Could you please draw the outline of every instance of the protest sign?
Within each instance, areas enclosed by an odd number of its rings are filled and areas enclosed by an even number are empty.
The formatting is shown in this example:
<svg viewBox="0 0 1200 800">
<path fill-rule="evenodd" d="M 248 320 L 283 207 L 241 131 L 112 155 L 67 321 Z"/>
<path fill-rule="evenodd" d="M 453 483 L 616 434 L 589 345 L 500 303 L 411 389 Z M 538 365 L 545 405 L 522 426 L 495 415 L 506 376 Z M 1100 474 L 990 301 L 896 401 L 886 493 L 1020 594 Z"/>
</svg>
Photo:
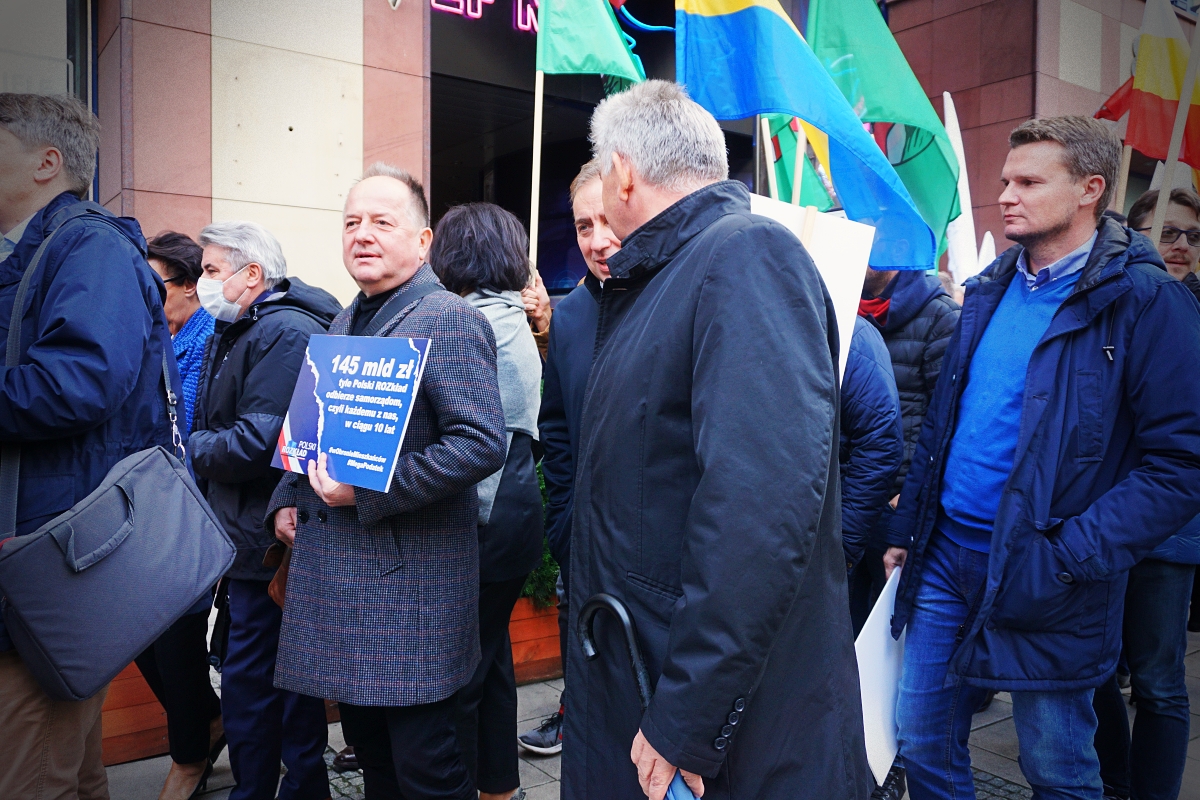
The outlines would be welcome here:
<svg viewBox="0 0 1200 800">
<path fill-rule="evenodd" d="M 898 753 L 896 712 L 904 649 L 904 632 L 898 641 L 892 638 L 891 623 L 901 570 L 897 567 L 888 579 L 855 643 L 855 648 L 860 674 L 860 688 L 868 762 L 877 783 L 882 785 Z"/>
<path fill-rule="evenodd" d="M 830 213 L 819 212 L 813 207 L 800 207 L 762 196 L 751 194 L 751 213 L 771 218 L 787 226 L 804 244 L 827 288 L 834 306 L 838 327 L 840 349 L 839 360 L 839 377 L 844 372 L 875 232 L 873 227 Z"/>
<path fill-rule="evenodd" d="M 383 492 L 389 487 L 420 381 L 431 340 L 420 338 L 367 337 L 317 335 L 311 336 L 271 465 L 291 472 L 306 473 L 309 461 L 315 461 L 320 453 L 327 454 L 327 471 L 338 482 Z"/>
</svg>

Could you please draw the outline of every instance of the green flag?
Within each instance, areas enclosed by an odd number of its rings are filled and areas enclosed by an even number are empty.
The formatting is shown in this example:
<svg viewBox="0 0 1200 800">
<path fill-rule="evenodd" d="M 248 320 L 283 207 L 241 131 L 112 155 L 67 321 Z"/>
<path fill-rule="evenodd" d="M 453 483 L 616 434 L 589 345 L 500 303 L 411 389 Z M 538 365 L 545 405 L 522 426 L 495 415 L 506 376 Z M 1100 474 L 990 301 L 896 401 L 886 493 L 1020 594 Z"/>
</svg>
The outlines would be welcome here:
<svg viewBox="0 0 1200 800">
<path fill-rule="evenodd" d="M 960 214 L 957 189 L 958 162 L 945 129 L 886 24 L 873 0 L 810 0 L 807 32 L 810 45 L 860 119 L 874 124 L 874 135 L 914 200 L 917 209 L 939 240 L 939 255 L 946 247 L 946 225 Z"/>
<path fill-rule="evenodd" d="M 636 82 L 646 79 L 639 59 L 633 54 L 608 0 L 541 0 L 538 9 L 538 24 L 536 69 L 549 74 L 599 74 L 627 79 Z"/>
<path fill-rule="evenodd" d="M 773 148 L 779 200 L 790 203 L 793 191 L 792 177 L 796 161 L 795 157 L 798 140 L 797 128 L 798 124 L 793 116 L 780 114 L 765 115 L 769 121 L 772 138 L 768 152 Z M 799 203 L 800 207 L 815 206 L 820 212 L 828 211 L 834 204 L 821 179 L 808 158 L 804 157 L 801 162 L 802 174 Z"/>
</svg>

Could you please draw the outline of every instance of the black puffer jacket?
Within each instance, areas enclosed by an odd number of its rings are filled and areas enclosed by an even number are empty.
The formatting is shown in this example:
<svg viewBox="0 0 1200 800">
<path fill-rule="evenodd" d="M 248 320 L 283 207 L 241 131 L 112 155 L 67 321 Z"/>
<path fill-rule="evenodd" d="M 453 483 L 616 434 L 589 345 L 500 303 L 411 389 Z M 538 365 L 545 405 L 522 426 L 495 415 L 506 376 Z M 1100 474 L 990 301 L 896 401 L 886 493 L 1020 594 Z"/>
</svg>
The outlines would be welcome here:
<svg viewBox="0 0 1200 800">
<path fill-rule="evenodd" d="M 903 486 L 924 418 L 939 377 L 943 357 L 961 312 L 961 307 L 946 293 L 937 277 L 916 271 L 903 271 L 892 281 L 891 299 L 886 322 L 881 331 L 890 356 L 900 401 L 904 433 L 904 458 L 895 479 L 892 495 L 899 494 Z"/>
<path fill-rule="evenodd" d="M 270 498 L 283 473 L 270 464 L 310 335 L 324 332 L 342 307 L 331 294 L 289 277 L 264 294 L 243 316 L 233 323 L 219 323 L 206 348 L 196 403 L 196 418 L 189 444 L 190 461 L 207 499 L 238 550 L 229 576 L 236 579 L 270 580 L 275 570 L 262 567 L 264 551 L 274 542 L 274 533 L 264 529 L 264 518 Z"/>
</svg>

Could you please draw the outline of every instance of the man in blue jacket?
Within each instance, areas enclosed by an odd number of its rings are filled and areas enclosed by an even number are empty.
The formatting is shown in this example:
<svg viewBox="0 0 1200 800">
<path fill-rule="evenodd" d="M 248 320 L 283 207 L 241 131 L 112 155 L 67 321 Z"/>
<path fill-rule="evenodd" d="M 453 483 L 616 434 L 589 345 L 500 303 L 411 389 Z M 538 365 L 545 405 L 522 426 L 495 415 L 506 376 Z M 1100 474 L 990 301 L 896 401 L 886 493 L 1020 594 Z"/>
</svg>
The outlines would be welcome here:
<svg viewBox="0 0 1200 800">
<path fill-rule="evenodd" d="M 1148 240 L 1100 214 L 1112 197 L 1122 146 L 1104 124 L 1087 118 L 1063 117 L 1028 121 L 1013 131 L 1002 177 L 1005 235 L 1018 243 L 967 285 L 962 317 L 949 347 L 892 528 L 911 543 L 893 617 L 893 634 L 908 628 L 898 710 L 900 748 L 913 800 L 974 796 L 967 745 L 972 714 L 986 689 L 1011 691 L 1022 769 L 1037 798 L 1102 798 L 1094 736 L 1093 690 L 1113 673 L 1120 650 L 1122 607 L 1128 570 L 1200 511 L 1200 373 L 1180 354 L 1200 351 L 1200 312 L 1186 288 L 1163 271 L 1160 257 Z M 904 550 L 890 550 L 891 567 L 904 562 Z M 1169 330 L 1173 346 L 1165 349 L 1158 338 Z"/>
<path fill-rule="evenodd" d="M 58 231 L 46 248 L 25 302 L 19 364 L 0 371 L 0 440 L 21 445 L 15 534 L 28 534 L 90 494 L 119 460 L 148 447 L 172 444 L 163 380 L 163 356 L 171 346 L 162 304 L 165 288 L 145 261 L 146 244 L 136 220 L 115 218 L 96 205 L 82 204 L 94 176 L 99 127 L 92 113 L 74 98 L 0 93 L 0 330 L 0 339 L 6 337 L 19 283 L 44 241 Z M 5 743 L 0 765 L 0 798 L 67 797 L 94 800 L 109 797 L 101 753 L 101 709 L 107 691 L 80 702 L 52 701 L 35 683 L 0 624 L 0 742 Z"/>
<path fill-rule="evenodd" d="M 601 166 L 594 159 L 583 166 L 569 188 L 577 240 L 588 270 L 582 283 L 558 304 L 550 323 L 550 334 L 545 362 L 539 428 L 545 452 L 542 466 L 548 500 L 546 511 L 546 533 L 551 553 L 559 565 L 562 590 L 559 603 L 560 649 L 565 664 L 568 644 L 567 627 L 570 547 L 575 459 L 585 390 L 592 363 L 601 288 L 608 275 L 607 259 L 619 251 L 621 243 L 607 224 L 602 201 Z M 558 710 L 535 729 L 522 734 L 517 740 L 524 749 L 547 756 L 562 750 L 563 702 Z"/>
</svg>

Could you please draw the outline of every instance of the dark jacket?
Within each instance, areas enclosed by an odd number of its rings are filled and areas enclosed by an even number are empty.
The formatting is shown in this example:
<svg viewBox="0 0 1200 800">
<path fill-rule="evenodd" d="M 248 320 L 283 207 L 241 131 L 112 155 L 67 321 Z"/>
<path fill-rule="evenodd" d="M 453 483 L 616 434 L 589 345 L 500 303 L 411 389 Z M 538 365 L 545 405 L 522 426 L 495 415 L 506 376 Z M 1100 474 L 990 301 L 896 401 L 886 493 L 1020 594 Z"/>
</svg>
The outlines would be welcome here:
<svg viewBox="0 0 1200 800">
<path fill-rule="evenodd" d="M 943 356 L 962 309 L 945 291 L 938 277 L 919 271 L 901 271 L 893 281 L 887 318 L 881 332 L 891 360 L 903 418 L 905 450 L 900 470 L 896 473 L 892 497 L 901 491 L 924 419 L 941 371 Z M 878 327 L 875 318 L 869 318 L 870 322 Z"/>
<path fill-rule="evenodd" d="M 863 317 L 857 317 L 841 388 L 840 465 L 842 500 L 842 538 L 848 568 L 858 563 L 867 547 L 877 521 L 892 496 L 893 480 L 904 456 L 904 443 L 900 404 L 888 352 L 879 331 Z"/>
<path fill-rule="evenodd" d="M 641 797 L 629 751 L 638 729 L 668 762 L 706 777 L 706 800 L 797 798 L 866 799 L 870 788 L 840 532 L 837 450 L 837 331 L 832 305 L 816 270 L 799 241 L 780 223 L 751 215 L 748 190 L 740 182 L 724 180 L 683 198 L 629 236 L 608 263 L 612 272 L 601 293 L 594 363 L 581 419 L 575 487 L 570 603 L 577 609 L 595 592 L 608 592 L 625 602 L 635 622 L 656 696 L 642 715 L 619 625 L 608 615 L 595 620 L 599 658 L 587 662 L 578 646 L 569 649 L 563 795 L 580 800 Z M 570 642 L 578 642 L 578 620 L 572 617 Z"/>
<path fill-rule="evenodd" d="M 582 285 L 576 287 L 557 306 L 551 320 L 549 341 L 543 377 L 542 403 L 539 418 L 539 431 L 544 449 L 542 467 L 548 501 L 546 509 L 546 534 L 551 552 L 568 582 L 575 456 L 577 452 L 580 417 L 594 350 L 600 288 L 600 282 L 589 272 Z"/>
<path fill-rule="evenodd" d="M 94 491 L 117 461 L 146 448 L 172 443 L 163 382 L 163 354 L 170 351 L 170 337 L 161 305 L 166 288 L 145 261 L 145 241 L 136 220 L 89 215 L 69 222 L 49 248 L 38 278 L 30 285 L 23 320 L 19 367 L 4 369 L 0 387 L 0 439 L 22 443 L 17 510 L 17 534 L 28 534 Z M 0 264 L 0 341 L 6 339 L 18 284 L 33 255 L 60 218 L 80 202 L 65 192 L 33 216 L 14 252 Z M 173 359 L 168 358 L 174 391 L 181 391 Z M 12 647 L 0 623 L 0 651 Z"/>
<path fill-rule="evenodd" d="M 262 566 L 264 552 L 275 541 L 274 532 L 263 526 L 268 501 L 283 473 L 270 464 L 311 334 L 323 333 L 342 307 L 331 294 L 289 277 L 264 294 L 234 323 L 218 323 L 206 349 L 190 449 L 191 464 L 216 515 L 238 550 L 229 577 L 237 579 L 270 580 L 276 570 Z"/>
<path fill-rule="evenodd" d="M 297 506 L 298 523 L 289 576 L 275 676 L 276 686 L 301 693 L 360 705 L 408 706 L 444 700 L 468 682 L 480 660 L 478 598 L 479 578 L 477 482 L 501 468 L 505 460 L 505 423 L 497 379 L 495 334 L 484 315 L 450 292 L 440 290 L 394 312 L 385 307 L 378 312 L 393 316 L 375 335 L 433 339 L 389 492 L 355 489 L 356 506 L 329 508 L 315 496 L 305 476 L 289 472 L 280 483 L 268 507 L 271 515 L 280 507 Z M 358 306 L 357 300 L 331 325 L 331 334 L 348 335 Z M 414 286 L 437 281 L 431 268 L 424 266 L 410 281 Z"/>
<path fill-rule="evenodd" d="M 1200 351 L 1200 308 L 1188 289 L 1163 271 L 1158 253 L 1146 238 L 1104 219 L 1092 251 L 1075 287 L 1035 349 L 1028 368 L 1015 461 L 999 505 L 991 543 L 986 589 L 949 665 L 951 679 L 1003 690 L 1066 690 L 1098 686 L 1112 674 L 1120 650 L 1122 614 L 1127 571 L 1200 511 L 1200 375 L 1193 355 Z M 894 523 L 900 536 L 911 536 L 911 550 L 901 580 L 892 631 L 898 636 L 910 617 L 940 503 L 942 474 L 964 384 L 988 376 L 970 374 L 971 359 L 983 333 L 1014 275 L 1021 247 L 1013 247 L 967 284 L 963 314 L 945 358 L 942 375 L 922 432 Z M 1170 346 L 1163 346 L 1163 331 L 1170 331 Z"/>
</svg>

